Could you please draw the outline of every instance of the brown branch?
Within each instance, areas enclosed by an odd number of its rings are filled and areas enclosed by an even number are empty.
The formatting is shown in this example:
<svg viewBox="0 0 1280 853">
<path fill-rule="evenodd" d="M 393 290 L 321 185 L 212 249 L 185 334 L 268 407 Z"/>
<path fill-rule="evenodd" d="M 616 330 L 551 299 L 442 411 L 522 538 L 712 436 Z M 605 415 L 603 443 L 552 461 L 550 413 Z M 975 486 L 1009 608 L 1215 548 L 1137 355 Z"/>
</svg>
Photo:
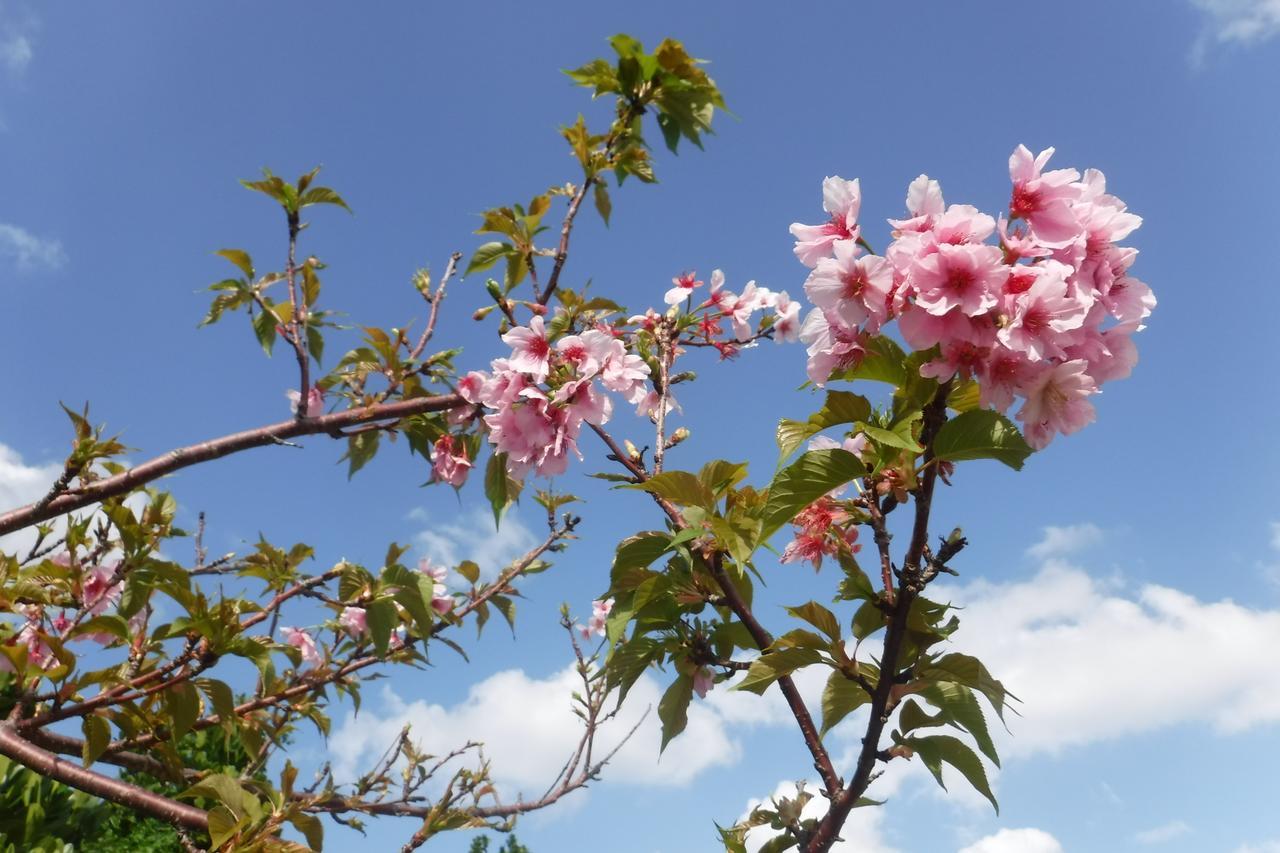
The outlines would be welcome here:
<svg viewBox="0 0 1280 853">
<path fill-rule="evenodd" d="M 933 458 L 933 441 L 946 419 L 946 400 L 950 385 L 948 381 L 940 385 L 932 401 L 925 407 L 921 443 L 925 448 L 925 474 L 915 494 L 915 516 L 910 545 L 905 559 L 882 654 L 879 680 L 872 698 L 869 718 L 853 777 L 848 786 L 832 799 L 831 806 L 804 848 L 807 853 L 828 853 L 850 812 L 870 784 L 879 754 L 879 742 L 892 710 L 891 701 L 910 610 L 915 599 L 923 589 L 920 561 L 927 543 L 931 503 L 937 475 L 937 466 L 928 464 Z"/>
<path fill-rule="evenodd" d="M 420 397 L 366 407 L 359 407 L 314 418 L 284 421 L 236 433 L 176 449 L 120 473 L 58 496 L 43 507 L 32 504 L 0 514 L 0 536 L 127 492 L 175 471 L 252 448 L 281 443 L 288 438 L 333 432 L 349 426 L 375 421 L 396 420 L 422 413 L 447 410 L 467 404 L 456 394 Z"/>
<path fill-rule="evenodd" d="M 546 289 L 539 293 L 534 290 L 537 303 L 545 306 L 556 290 L 561 273 L 568 256 L 570 236 L 576 216 L 589 189 L 598 179 L 594 176 L 588 176 L 584 180 L 577 192 L 572 198 L 566 211 L 562 224 L 559 242 L 554 258 L 553 268 L 547 282 Z M 613 144 L 611 139 L 609 146 Z"/>
<path fill-rule="evenodd" d="M 811 715 L 792 678 L 788 675 L 778 678 L 777 683 L 800 729 L 803 738 L 814 760 L 814 765 L 825 785 L 828 796 L 835 796 L 841 788 L 841 781 L 827 752 Z M 772 636 L 758 621 L 722 565 L 722 555 L 715 551 L 706 560 L 713 576 L 719 585 L 730 608 L 744 625 L 761 651 L 765 651 L 773 642 Z"/>
<path fill-rule="evenodd" d="M 433 335 L 437 320 L 440 305 L 444 298 L 446 286 L 453 275 L 462 256 L 460 252 L 454 252 L 449 260 L 435 294 L 430 300 L 430 311 L 427 323 L 422 334 L 410 355 L 411 361 L 419 358 Z"/>
<path fill-rule="evenodd" d="M 45 777 L 125 807 L 180 827 L 204 831 L 208 830 L 208 817 L 204 810 L 176 801 L 120 780 L 111 778 L 69 762 L 21 737 L 10 722 L 0 723 L 0 754 Z"/>
</svg>

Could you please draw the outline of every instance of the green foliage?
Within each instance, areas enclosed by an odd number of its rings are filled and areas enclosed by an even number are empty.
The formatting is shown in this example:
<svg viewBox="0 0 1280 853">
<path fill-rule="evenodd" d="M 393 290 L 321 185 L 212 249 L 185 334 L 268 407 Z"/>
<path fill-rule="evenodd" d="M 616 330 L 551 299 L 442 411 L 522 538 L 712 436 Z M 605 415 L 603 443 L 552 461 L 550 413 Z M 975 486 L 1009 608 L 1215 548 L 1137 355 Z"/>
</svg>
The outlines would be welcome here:
<svg viewBox="0 0 1280 853">
<path fill-rule="evenodd" d="M 495 853 L 531 853 L 530 849 L 519 841 L 515 835 L 510 835 Z M 477 836 L 472 841 L 467 853 L 490 853 L 490 836 Z"/>
</svg>

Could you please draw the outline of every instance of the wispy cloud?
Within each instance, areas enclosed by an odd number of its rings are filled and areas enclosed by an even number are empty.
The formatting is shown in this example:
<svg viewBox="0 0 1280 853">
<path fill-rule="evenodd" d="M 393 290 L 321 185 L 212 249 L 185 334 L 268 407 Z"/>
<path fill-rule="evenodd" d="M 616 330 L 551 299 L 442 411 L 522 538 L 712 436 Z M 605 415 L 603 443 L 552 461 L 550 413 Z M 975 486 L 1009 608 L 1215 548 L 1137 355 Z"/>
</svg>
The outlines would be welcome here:
<svg viewBox="0 0 1280 853">
<path fill-rule="evenodd" d="M 1162 844 L 1185 835 L 1191 831 L 1191 826 L 1181 820 L 1175 820 L 1171 822 L 1134 834 L 1134 839 L 1139 843 L 1146 845 Z"/>
<path fill-rule="evenodd" d="M 0 0 L 0 67 L 11 75 L 17 77 L 23 75 L 34 58 L 33 36 L 38 26 L 38 19 L 28 11 L 15 4 Z"/>
<path fill-rule="evenodd" d="M 1204 27 L 1192 48 L 1192 60 L 1194 64 L 1201 64 L 1211 46 L 1236 44 L 1247 46 L 1263 42 L 1280 35 L 1280 0 L 1191 0 L 1192 4 L 1206 15 Z"/>
<path fill-rule="evenodd" d="M 422 700 L 406 701 L 390 688 L 384 688 L 378 709 L 368 699 L 358 717 L 350 714 L 329 740 L 337 774 L 347 779 L 368 768 L 360 766 L 371 755 L 381 754 L 407 724 L 418 747 L 438 755 L 469 741 L 482 741 L 496 780 L 508 795 L 545 786 L 579 742 L 583 725 L 574 713 L 572 695 L 582 685 L 573 665 L 545 678 L 532 677 L 517 669 L 499 672 L 472 686 L 466 698 L 450 707 Z M 634 726 L 640 726 L 618 752 L 603 775 L 612 783 L 645 786 L 685 786 L 709 767 L 737 763 L 742 747 L 727 735 L 725 720 L 705 703 L 695 702 L 689 709 L 688 729 L 659 756 L 661 729 L 656 713 L 646 711 L 658 706 L 665 686 L 646 673 L 636 682 L 619 714 L 598 735 L 597 748 L 603 751 L 616 745 Z"/>
<path fill-rule="evenodd" d="M 508 512 L 503 519 L 501 525 L 495 528 L 493 516 L 487 509 L 476 507 L 449 521 L 432 518 L 425 510 L 417 509 L 410 513 L 410 520 L 431 525 L 415 535 L 418 555 L 453 568 L 462 560 L 471 560 L 480 567 L 482 577 L 491 581 L 507 565 L 533 548 L 538 539 L 514 512 Z"/>
<path fill-rule="evenodd" d="M 39 269 L 58 269 L 66 263 L 67 258 L 60 241 L 38 237 L 25 229 L 15 225 L 0 223 L 0 259 L 11 264 L 21 271 L 27 271 Z"/>
<path fill-rule="evenodd" d="M 1099 544 L 1104 537 L 1103 531 L 1091 522 L 1066 526 L 1048 526 L 1043 529 L 1043 535 L 1040 541 L 1028 548 L 1026 554 L 1038 560 L 1042 560 L 1074 553 Z"/>
<path fill-rule="evenodd" d="M 959 853 L 1062 853 L 1064 847 L 1050 834 L 1037 828 L 1006 828 L 985 837 L 959 851 Z"/>
</svg>

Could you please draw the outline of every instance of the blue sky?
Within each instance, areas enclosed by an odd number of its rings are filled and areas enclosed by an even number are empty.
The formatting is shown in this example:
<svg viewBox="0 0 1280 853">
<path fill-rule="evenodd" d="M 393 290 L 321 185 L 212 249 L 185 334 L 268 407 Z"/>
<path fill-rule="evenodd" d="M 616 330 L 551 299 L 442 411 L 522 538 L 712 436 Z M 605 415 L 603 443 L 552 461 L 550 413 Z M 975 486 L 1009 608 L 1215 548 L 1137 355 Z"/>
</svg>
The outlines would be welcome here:
<svg viewBox="0 0 1280 853">
<path fill-rule="evenodd" d="M 575 177 L 556 127 L 593 107 L 558 71 L 607 51 L 606 36 L 625 30 L 650 43 L 670 34 L 707 59 L 737 118 L 721 122 L 706 151 L 658 156 L 659 185 L 616 192 L 612 229 L 585 217 L 567 275 L 636 308 L 657 303 L 673 273 L 723 267 L 733 289 L 750 279 L 798 295 L 805 270 L 793 259 L 787 224 L 818 217 L 823 175 L 861 176 L 869 238 L 882 245 L 910 180 L 922 171 L 940 180 L 948 200 L 996 210 L 1007 200 L 1006 157 L 1015 145 L 1058 146 L 1054 164 L 1097 167 L 1145 223 L 1129 242 L 1143 250 L 1135 270 L 1159 296 L 1133 379 L 1107 386 L 1095 425 L 1036 456 L 1019 476 L 993 464 L 971 464 L 937 506 L 939 528 L 961 524 L 972 541 L 952 591 L 971 611 L 956 642 L 983 655 L 1025 703 L 997 782 L 1001 817 L 963 793 L 942 799 L 915 768 L 888 776 L 889 808 L 856 817 L 848 850 L 1152 850 L 1245 853 L 1280 850 L 1271 761 L 1280 756 L 1280 543 L 1273 334 L 1280 304 L 1273 250 L 1280 219 L 1279 9 L 1273 0 L 1150 0 L 1128 3 L 939 4 L 909 13 L 888 4 L 648 4 L 630 11 L 592 4 L 355 6 L 292 3 L 27 5 L 0 3 L 0 356 L 7 365 L 8 401 L 0 410 L 0 497 L 20 501 L 55 477 L 68 432 L 57 402 L 90 404 L 142 456 L 283 417 L 294 368 L 285 357 L 266 361 L 241 323 L 194 330 L 208 300 L 197 291 L 226 272 L 213 250 L 232 245 L 279 257 L 282 233 L 275 212 L 236 184 L 266 165 L 287 176 L 320 164 L 357 213 L 319 212 L 304 244 L 329 263 L 327 299 L 358 323 L 397 325 L 423 316 L 408 276 L 476 245 L 477 212 Z M 587 459 L 558 484 L 585 497 L 583 539 L 527 587 L 516 638 L 494 629 L 475 645 L 470 666 L 443 655 L 430 673 L 373 685 L 358 723 L 341 725 L 330 747 L 339 759 L 378 748 L 373 735 L 410 718 L 437 735 L 491 731 L 496 770 L 526 792 L 552 772 L 527 745 L 556 747 L 566 650 L 554 621 L 561 600 L 586 612 L 621 535 L 659 522 L 648 504 L 581 476 L 606 464 L 589 442 Z M 257 450 L 171 479 L 188 519 L 206 509 L 213 551 L 238 550 L 261 529 L 277 542 L 311 541 L 323 560 L 376 560 L 392 539 L 436 555 L 502 560 L 538 533 L 538 508 L 524 505 L 495 538 L 478 491 L 420 490 L 427 470 L 396 447 L 348 484 L 334 445 L 314 438 L 302 449 Z M 784 781 L 805 778 L 803 747 L 775 706 L 718 693 L 695 712 L 692 731 L 659 762 L 647 728 L 603 782 L 559 809 L 524 820 L 518 834 L 538 853 L 607 842 L 618 853 L 713 849 L 712 819 L 730 823 Z M 674 460 L 749 459 L 760 479 L 772 468 L 775 419 L 809 412 L 801 348 L 767 346 L 728 364 L 701 363 L 702 380 L 682 399 L 693 436 Z M 483 297 L 480 277 L 455 285 L 439 340 L 467 347 L 463 363 L 482 367 L 497 351 L 491 328 L 468 319 Z M 771 603 L 823 594 L 831 580 L 792 566 L 768 566 Z M 413 826 L 381 822 L 365 849 L 401 844 Z M 511 732 L 534 705 L 549 712 L 545 726 Z M 359 837 L 334 828 L 329 850 L 356 849 Z M 631 702 L 637 715 L 664 682 L 656 679 Z M 326 747 L 304 740 L 298 754 L 315 761 Z M 435 844 L 442 851 L 466 849 L 462 836 Z"/>
</svg>

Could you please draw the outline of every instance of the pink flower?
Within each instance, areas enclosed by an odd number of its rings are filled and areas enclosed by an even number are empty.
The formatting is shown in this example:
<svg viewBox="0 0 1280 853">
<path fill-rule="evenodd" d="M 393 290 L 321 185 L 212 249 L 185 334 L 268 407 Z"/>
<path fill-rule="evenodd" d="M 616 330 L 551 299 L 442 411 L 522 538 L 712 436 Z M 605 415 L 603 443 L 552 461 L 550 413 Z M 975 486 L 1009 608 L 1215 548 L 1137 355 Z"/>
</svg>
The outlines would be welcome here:
<svg viewBox="0 0 1280 853">
<path fill-rule="evenodd" d="M 584 332 L 580 335 L 571 335 L 563 337 L 557 342 L 556 349 L 561 360 L 574 368 L 579 377 L 590 378 L 598 373 L 607 359 L 613 355 L 615 346 L 622 349 L 622 344 L 609 335 L 595 329 Z"/>
<path fill-rule="evenodd" d="M 675 305 L 692 296 L 693 290 L 703 285 L 703 281 L 695 280 L 696 273 L 686 272 L 680 276 L 672 279 L 674 286 L 665 293 L 664 300 L 668 305 Z"/>
<path fill-rule="evenodd" d="M 730 291 L 723 289 L 725 278 L 721 269 L 715 269 L 711 275 L 709 296 L 706 305 L 718 307 L 722 311 L 727 312 L 736 298 Z"/>
<path fill-rule="evenodd" d="M 893 269 L 884 258 L 872 255 L 858 257 L 855 244 L 844 242 L 835 246 L 834 257 L 820 259 L 804 285 L 805 294 L 813 304 L 825 310 L 834 312 L 850 328 L 866 324 L 868 331 L 875 332 L 888 318 L 888 296 L 893 284 Z"/>
<path fill-rule="evenodd" d="M 847 437 L 839 442 L 827 436 L 819 435 L 810 440 L 808 444 L 808 450 L 842 449 L 858 457 L 865 451 L 868 439 L 866 435 L 860 432 L 853 436 Z"/>
<path fill-rule="evenodd" d="M 772 298 L 772 292 L 765 288 L 758 288 L 754 281 L 749 281 L 743 291 L 731 305 L 724 309 L 724 313 L 730 318 L 733 325 L 735 336 L 738 341 L 747 341 L 753 336 L 754 332 L 750 322 L 751 315 L 766 306 Z"/>
<path fill-rule="evenodd" d="M 917 294 L 916 304 L 932 314 L 941 316 L 958 307 L 967 316 L 979 315 L 994 307 L 1008 272 L 998 248 L 986 245 L 960 245 L 942 244 L 937 247 L 937 251 L 918 260 L 911 272 L 911 280 Z"/>
<path fill-rule="evenodd" d="M 1007 307 L 1008 323 L 998 333 L 999 340 L 1008 349 L 1025 354 L 1032 361 L 1063 357 L 1065 346 L 1073 343 L 1086 318 L 1091 301 L 1069 293 L 1067 278 L 1073 270 L 1051 259 L 1018 271 L 1035 273 L 1035 280 L 1027 290 L 1012 297 Z"/>
<path fill-rule="evenodd" d="M 100 615 L 119 600 L 122 590 L 121 582 L 110 583 L 117 573 L 117 565 L 97 565 L 85 569 L 82 579 L 82 606 L 93 615 Z"/>
<path fill-rule="evenodd" d="M 538 381 L 545 379 L 548 373 L 551 348 L 542 318 L 537 315 L 531 319 L 528 327 L 515 327 L 502 336 L 503 342 L 512 347 L 513 352 L 509 362 L 511 368 L 531 375 Z"/>
<path fill-rule="evenodd" d="M 708 692 L 712 690 L 715 682 L 713 673 L 707 667 L 701 667 L 695 671 L 693 678 L 693 691 L 701 698 L 705 698 Z"/>
<path fill-rule="evenodd" d="M 1026 220 L 1041 243 L 1049 247 L 1063 246 L 1073 241 L 1080 232 L 1080 226 L 1070 203 L 1080 196 L 1080 187 L 1074 183 L 1081 177 L 1076 169 L 1055 170 L 1043 174 L 1043 168 L 1054 152 L 1054 148 L 1048 148 L 1033 158 L 1030 151 L 1020 144 L 1009 159 L 1009 167 L 1013 188 L 1010 209 L 1011 216 Z"/>
<path fill-rule="evenodd" d="M 906 206 L 911 218 L 900 220 L 889 220 L 889 224 L 898 232 L 922 232 L 930 230 L 933 226 L 934 219 L 942 214 L 945 208 L 943 197 L 938 181 L 929 179 L 927 175 L 921 174 L 909 185 L 906 200 Z"/>
<path fill-rule="evenodd" d="M 838 316 L 815 308 L 808 314 L 800 332 L 800 340 L 808 344 L 807 376 L 818 387 L 824 386 L 834 372 L 850 369 L 858 364 L 865 352 L 859 330 L 845 326 Z"/>
<path fill-rule="evenodd" d="M 859 180 L 846 181 L 838 176 L 825 178 L 823 183 L 824 209 L 831 217 L 828 222 L 816 227 L 793 222 L 789 230 L 796 239 L 795 254 L 805 266 L 813 268 L 819 259 L 830 254 L 837 243 L 847 241 L 855 244 L 860 234 L 857 223 L 861 200 Z"/>
<path fill-rule="evenodd" d="M 589 379 L 581 379 L 568 382 L 559 388 L 553 398 L 554 403 L 563 407 L 568 419 L 595 425 L 602 425 L 608 421 L 612 412 L 612 402 L 607 395 L 598 391 Z"/>
<path fill-rule="evenodd" d="M 433 470 L 433 477 L 436 481 L 446 483 L 457 488 L 463 486 L 473 465 L 466 455 L 466 446 L 460 441 L 456 442 L 451 434 L 446 433 L 435 442 L 430 453 Z"/>
<path fill-rule="evenodd" d="M 600 375 L 601 382 L 606 389 L 622 394 L 627 401 L 634 404 L 644 395 L 651 369 L 640 356 L 626 352 L 624 345 L 619 341 L 614 341 L 611 350 L 604 361 Z"/>
<path fill-rule="evenodd" d="M 358 637 L 367 631 L 367 614 L 364 608 L 356 607 L 345 607 L 340 615 L 338 622 L 341 627 L 354 637 Z"/>
<path fill-rule="evenodd" d="M 1074 433 L 1095 419 L 1096 411 L 1087 398 L 1098 391 L 1097 385 L 1087 372 L 1087 363 L 1082 360 L 1074 360 L 1049 367 L 1041 371 L 1022 392 L 1025 398 L 1024 404 L 1015 417 L 1023 423 L 1023 431 L 1028 443 L 1035 449 L 1045 448 L 1056 433 L 1069 434 Z"/>
<path fill-rule="evenodd" d="M 318 667 L 323 663 L 323 659 L 319 652 L 314 640 L 308 632 L 294 627 L 282 627 L 280 631 L 286 643 L 300 650 L 303 664 L 312 667 Z"/>
<path fill-rule="evenodd" d="M 432 608 L 441 615 L 448 613 L 454 606 L 455 602 L 445 583 L 449 572 L 445 567 L 436 565 L 428 558 L 423 557 L 419 562 L 418 570 L 432 578 L 434 583 L 433 590 Z"/>
<path fill-rule="evenodd" d="M 607 619 L 614 605 L 614 599 L 609 599 L 593 601 L 592 614 L 586 628 L 582 629 L 584 638 L 588 639 L 594 634 L 602 637 L 606 635 Z"/>
<path fill-rule="evenodd" d="M 773 338 L 775 343 L 794 342 L 799 340 L 800 325 L 799 318 L 800 304 L 790 300 L 789 296 L 785 291 L 777 294 L 774 304 L 775 320 L 772 328 L 774 334 Z"/>
<path fill-rule="evenodd" d="M 308 391 L 305 411 L 300 414 L 304 417 L 309 418 L 317 417 L 323 414 L 324 402 L 324 392 L 317 384 Z M 291 410 L 298 415 L 301 395 L 297 389 L 291 389 L 285 392 L 287 397 L 291 402 Z"/>
</svg>

